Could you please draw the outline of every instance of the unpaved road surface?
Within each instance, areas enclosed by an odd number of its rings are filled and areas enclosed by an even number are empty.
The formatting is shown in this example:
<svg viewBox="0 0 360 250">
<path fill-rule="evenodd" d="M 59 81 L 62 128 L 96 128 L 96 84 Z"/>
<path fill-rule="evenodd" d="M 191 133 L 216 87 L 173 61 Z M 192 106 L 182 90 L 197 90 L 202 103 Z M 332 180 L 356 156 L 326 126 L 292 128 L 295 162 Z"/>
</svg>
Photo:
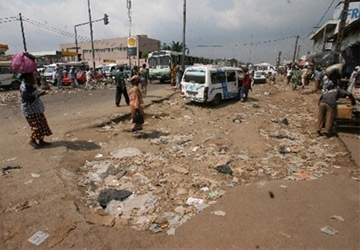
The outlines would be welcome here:
<svg viewBox="0 0 360 250">
<path fill-rule="evenodd" d="M 339 138 L 316 137 L 315 128 L 318 94 L 303 95 L 298 91 L 293 91 L 279 80 L 276 85 L 256 85 L 247 103 L 227 100 L 217 107 L 188 103 L 166 85 L 154 85 L 145 98 L 147 104 L 154 102 L 145 109 L 146 115 L 144 130 L 134 134 L 129 133 L 128 106 L 116 108 L 114 104 L 114 89 L 62 91 L 43 97 L 47 119 L 54 133 L 50 138 L 52 146 L 36 151 L 27 144 L 29 129 L 19 110 L 17 100 L 8 93 L 1 107 L 1 125 L 2 131 L 0 160 L 2 169 L 9 167 L 14 169 L 2 171 L 0 216 L 1 224 L 1 249 L 123 249 L 136 248 L 251 249 L 273 248 L 302 249 L 314 248 L 327 249 L 359 249 L 359 168 L 354 164 L 351 154 Z M 114 189 L 130 191 L 132 195 L 122 201 L 111 200 L 105 209 L 99 205 L 98 198 L 101 192 Z M 27 240 L 39 230 L 50 236 L 37 247 Z M 320 230 L 328 225 L 337 231 L 334 236 Z M 351 146 L 352 152 L 358 147 L 356 143 Z"/>
</svg>

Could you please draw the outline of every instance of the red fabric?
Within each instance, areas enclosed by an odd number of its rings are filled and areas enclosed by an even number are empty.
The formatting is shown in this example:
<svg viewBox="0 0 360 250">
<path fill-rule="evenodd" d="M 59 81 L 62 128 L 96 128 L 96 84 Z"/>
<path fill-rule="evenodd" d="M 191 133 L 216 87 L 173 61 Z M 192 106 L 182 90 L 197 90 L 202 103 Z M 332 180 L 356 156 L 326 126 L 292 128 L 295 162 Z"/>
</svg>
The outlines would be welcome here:
<svg viewBox="0 0 360 250">
<path fill-rule="evenodd" d="M 243 85 L 245 86 L 249 86 L 250 84 L 250 77 L 248 73 L 246 73 L 243 80 Z"/>
</svg>

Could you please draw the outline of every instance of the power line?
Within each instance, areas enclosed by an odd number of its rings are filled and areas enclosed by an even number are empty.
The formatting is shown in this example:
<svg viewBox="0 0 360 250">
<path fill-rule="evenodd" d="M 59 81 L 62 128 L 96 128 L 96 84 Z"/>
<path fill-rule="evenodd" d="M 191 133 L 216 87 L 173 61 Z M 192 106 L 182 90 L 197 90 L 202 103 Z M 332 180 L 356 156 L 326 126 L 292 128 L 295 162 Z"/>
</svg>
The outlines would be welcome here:
<svg viewBox="0 0 360 250">
<path fill-rule="evenodd" d="M 328 12 L 335 1 L 336 0 L 332 0 L 332 1 L 327 9 L 319 21 L 316 25 L 316 26 L 313 27 L 318 28 L 319 28 L 319 26 L 322 21 L 325 17 Z M 307 36 L 308 37 L 312 34 L 315 29 L 311 31 Z"/>
</svg>

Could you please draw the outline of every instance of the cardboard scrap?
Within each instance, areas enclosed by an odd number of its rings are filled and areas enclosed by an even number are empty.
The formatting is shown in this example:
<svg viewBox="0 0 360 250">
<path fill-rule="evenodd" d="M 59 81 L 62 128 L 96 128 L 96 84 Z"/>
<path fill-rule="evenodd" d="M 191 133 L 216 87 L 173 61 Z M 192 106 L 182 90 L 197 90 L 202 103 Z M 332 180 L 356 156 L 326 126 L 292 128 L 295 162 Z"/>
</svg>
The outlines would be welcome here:
<svg viewBox="0 0 360 250">
<path fill-rule="evenodd" d="M 74 230 L 77 226 L 77 223 L 75 222 L 71 224 L 70 224 L 57 228 L 53 236 L 51 236 L 47 245 L 50 248 L 54 247 L 56 245 L 65 239 L 70 231 Z"/>
</svg>

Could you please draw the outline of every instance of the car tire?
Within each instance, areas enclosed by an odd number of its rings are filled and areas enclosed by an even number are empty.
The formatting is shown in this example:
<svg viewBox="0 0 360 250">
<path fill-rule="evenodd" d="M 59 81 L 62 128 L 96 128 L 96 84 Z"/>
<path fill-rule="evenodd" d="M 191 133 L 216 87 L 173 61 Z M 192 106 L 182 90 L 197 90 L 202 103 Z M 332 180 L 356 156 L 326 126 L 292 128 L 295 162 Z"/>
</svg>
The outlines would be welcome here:
<svg viewBox="0 0 360 250">
<path fill-rule="evenodd" d="M 213 107 L 214 106 L 218 106 L 220 104 L 221 100 L 221 94 L 216 94 L 214 98 L 211 103 Z"/>
<path fill-rule="evenodd" d="M 20 87 L 20 83 L 21 85 L 20 81 L 13 81 L 11 84 L 11 89 L 16 90 L 18 90 Z"/>
</svg>

